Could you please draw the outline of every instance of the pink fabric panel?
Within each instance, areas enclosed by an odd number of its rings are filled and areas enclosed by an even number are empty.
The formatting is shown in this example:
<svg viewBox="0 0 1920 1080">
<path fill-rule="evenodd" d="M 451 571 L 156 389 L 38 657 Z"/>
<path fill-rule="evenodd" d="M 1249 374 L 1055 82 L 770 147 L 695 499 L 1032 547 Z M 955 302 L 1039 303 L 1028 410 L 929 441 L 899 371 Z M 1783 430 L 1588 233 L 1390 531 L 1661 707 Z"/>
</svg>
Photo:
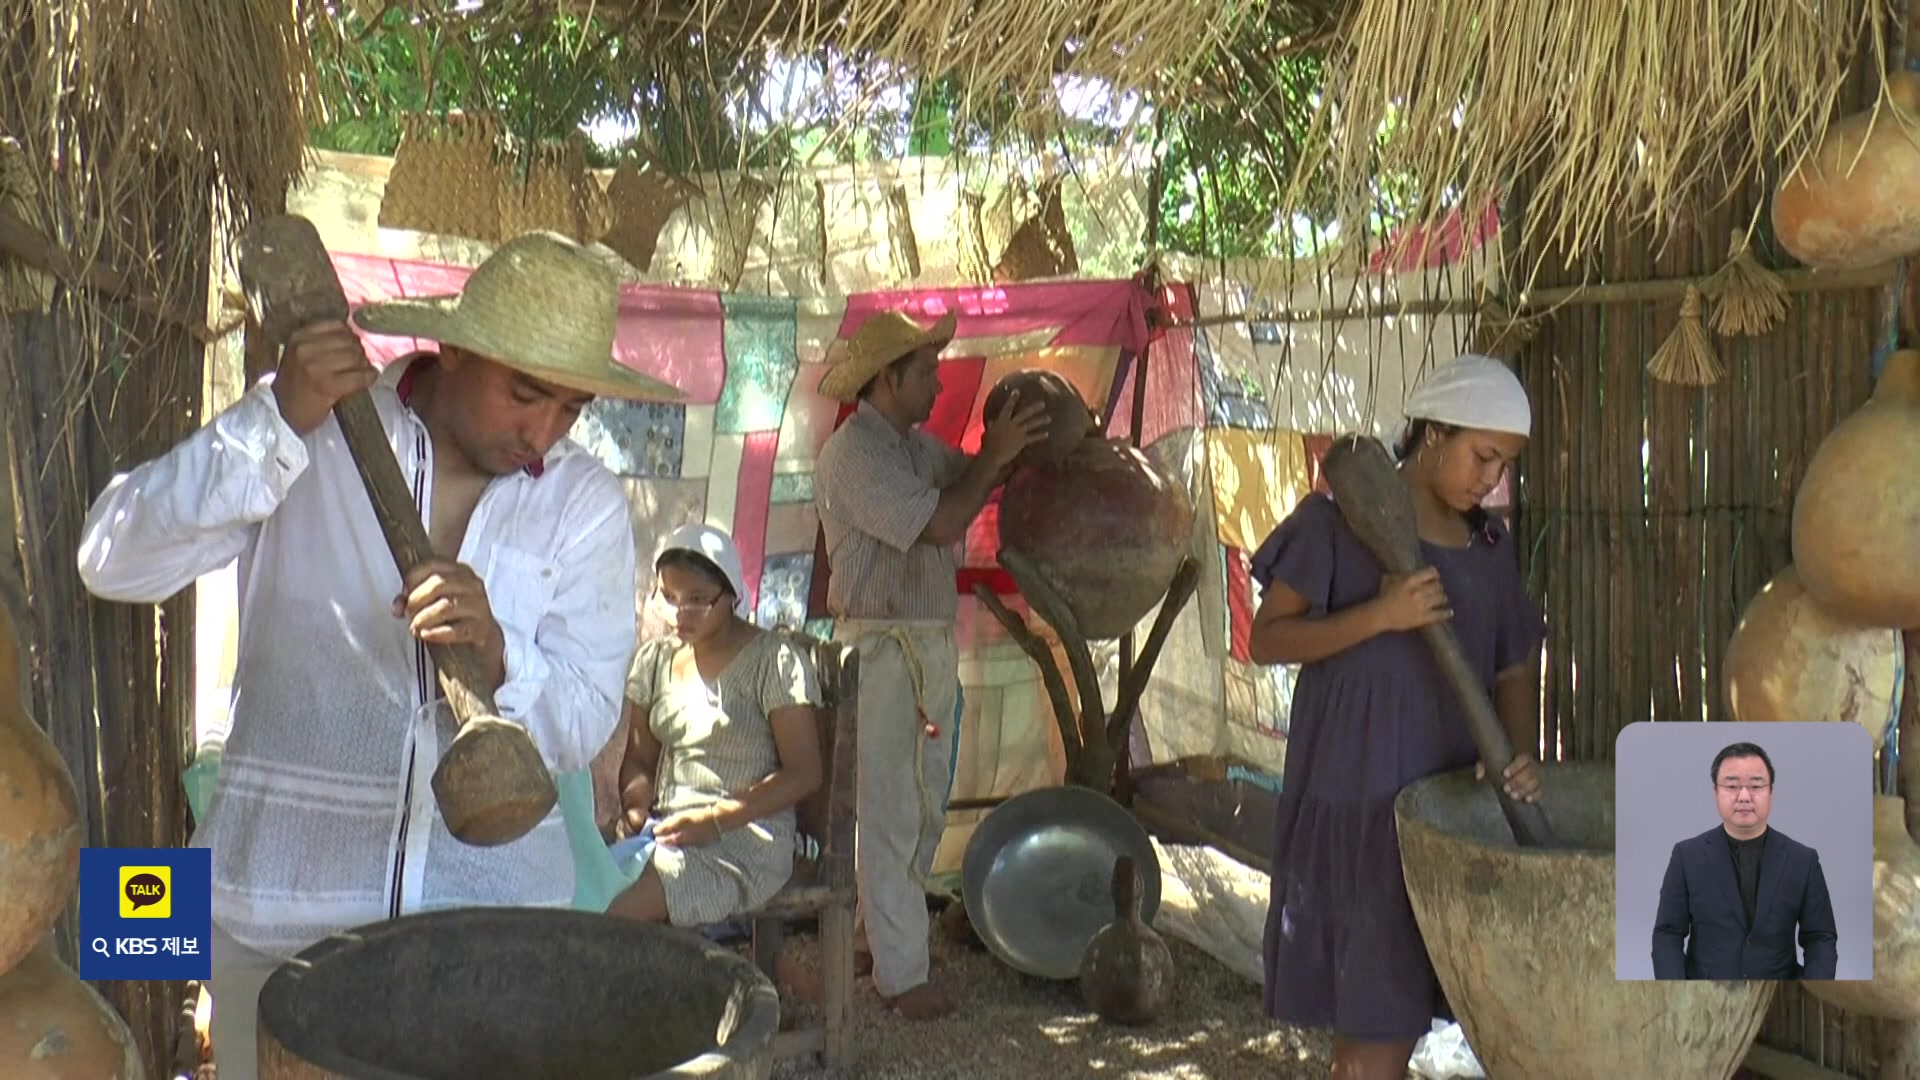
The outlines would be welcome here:
<svg viewBox="0 0 1920 1080">
<path fill-rule="evenodd" d="M 1149 446 L 1173 431 L 1202 425 L 1205 412 L 1194 356 L 1193 329 L 1173 328 L 1160 330 L 1147 353 L 1147 386 L 1141 446 Z M 1131 363 L 1120 387 L 1108 436 L 1128 439 L 1132 430 L 1132 400 L 1140 363 Z M 1192 292 L 1186 285 L 1163 286 L 1159 300 L 1164 317 L 1176 322 L 1189 322 L 1193 316 Z"/>
<path fill-rule="evenodd" d="M 763 570 L 772 479 L 779 431 L 764 431 L 747 434 L 737 482 L 734 523 L 731 530 L 742 564 L 746 586 L 754 604 L 758 604 L 758 589 Z M 725 478 L 715 476 L 711 483 L 724 483 Z"/>
<path fill-rule="evenodd" d="M 898 290 L 859 294 L 848 298 L 840 336 L 849 339 L 869 316 L 884 310 L 902 310 L 927 323 L 953 310 L 958 316 L 958 335 L 965 337 L 1002 336 L 1058 328 L 1051 345 L 1110 344 L 1133 350 L 1144 346 L 1148 333 L 1145 314 L 1148 295 L 1133 279 L 1107 281 L 1021 284 L 954 289 Z"/>
</svg>

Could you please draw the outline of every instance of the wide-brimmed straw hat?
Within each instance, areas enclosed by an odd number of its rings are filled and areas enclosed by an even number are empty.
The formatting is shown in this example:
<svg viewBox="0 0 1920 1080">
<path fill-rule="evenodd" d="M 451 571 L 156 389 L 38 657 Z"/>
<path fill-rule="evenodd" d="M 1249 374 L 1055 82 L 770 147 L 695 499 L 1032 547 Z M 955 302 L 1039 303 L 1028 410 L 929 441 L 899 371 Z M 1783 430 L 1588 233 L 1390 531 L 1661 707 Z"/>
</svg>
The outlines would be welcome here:
<svg viewBox="0 0 1920 1080">
<path fill-rule="evenodd" d="M 631 399 L 671 401 L 685 397 L 678 389 L 619 364 L 613 354 L 619 303 L 619 282 L 613 271 L 568 238 L 552 232 L 530 232 L 504 243 L 473 271 L 457 295 L 392 300 L 363 306 L 353 316 L 357 325 L 371 333 L 422 338 L 465 349 L 540 380 L 595 395 Z"/>
<path fill-rule="evenodd" d="M 896 361 L 923 347 L 943 348 L 953 340 L 958 320 L 953 312 L 949 312 L 930 328 L 923 327 L 901 311 L 884 311 L 868 318 L 848 342 L 844 358 L 833 364 L 818 383 L 818 392 L 823 396 L 846 403 L 855 402 L 862 387 Z"/>
</svg>

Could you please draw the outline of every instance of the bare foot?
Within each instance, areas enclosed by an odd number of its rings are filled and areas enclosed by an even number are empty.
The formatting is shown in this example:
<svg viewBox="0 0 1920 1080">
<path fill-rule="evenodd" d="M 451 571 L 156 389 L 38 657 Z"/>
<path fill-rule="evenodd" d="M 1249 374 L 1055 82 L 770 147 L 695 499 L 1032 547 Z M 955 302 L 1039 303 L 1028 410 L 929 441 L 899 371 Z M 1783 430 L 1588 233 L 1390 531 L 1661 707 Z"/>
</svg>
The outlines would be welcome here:
<svg viewBox="0 0 1920 1080">
<path fill-rule="evenodd" d="M 894 997 L 886 999 L 886 1003 L 904 1018 L 910 1021 L 924 1021 L 942 1018 L 952 1013 L 955 1007 L 953 1002 L 941 991 L 928 983 L 922 983 Z"/>
</svg>

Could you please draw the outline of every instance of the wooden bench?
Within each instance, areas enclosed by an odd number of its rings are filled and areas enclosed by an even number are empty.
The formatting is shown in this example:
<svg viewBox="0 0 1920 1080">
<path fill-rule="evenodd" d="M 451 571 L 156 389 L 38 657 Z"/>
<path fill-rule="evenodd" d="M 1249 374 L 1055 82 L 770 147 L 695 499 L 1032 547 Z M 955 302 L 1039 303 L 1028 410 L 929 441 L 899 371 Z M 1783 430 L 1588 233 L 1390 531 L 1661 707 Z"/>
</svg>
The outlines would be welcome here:
<svg viewBox="0 0 1920 1080">
<path fill-rule="evenodd" d="M 772 979 L 785 943 L 786 922 L 794 919 L 817 918 L 820 950 L 820 1024 L 779 1033 L 775 1043 L 776 1058 L 818 1054 L 825 1065 L 839 1070 L 852 1064 L 851 1028 L 854 981 L 854 934 L 856 901 L 855 852 L 857 794 L 858 654 L 844 645 L 788 631 L 789 640 L 810 650 L 822 694 L 821 755 L 824 771 L 822 786 L 795 809 L 799 831 L 821 844 L 818 860 L 796 860 L 794 878 L 765 905 L 751 913 L 754 961 Z"/>
</svg>

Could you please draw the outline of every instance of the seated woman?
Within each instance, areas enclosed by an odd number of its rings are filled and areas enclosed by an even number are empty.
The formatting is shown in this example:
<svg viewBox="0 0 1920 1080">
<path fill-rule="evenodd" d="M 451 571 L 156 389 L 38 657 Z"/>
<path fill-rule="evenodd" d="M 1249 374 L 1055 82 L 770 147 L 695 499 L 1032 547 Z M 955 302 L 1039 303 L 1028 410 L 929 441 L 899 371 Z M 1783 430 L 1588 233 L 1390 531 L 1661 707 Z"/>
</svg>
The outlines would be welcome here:
<svg viewBox="0 0 1920 1080">
<path fill-rule="evenodd" d="M 606 908 L 609 914 L 688 927 L 719 922 L 761 906 L 789 880 L 795 848 L 795 804 L 817 789 L 822 777 L 816 710 L 821 695 L 809 659 L 801 649 L 748 621 L 740 558 L 728 534 L 705 525 L 690 525 L 669 534 L 655 559 L 659 596 L 674 613 L 674 634 L 642 643 L 631 668 L 625 706 L 629 734 L 621 770 L 622 810 L 615 832 L 622 839 L 651 830 L 653 846 L 643 873 Z"/>
</svg>

